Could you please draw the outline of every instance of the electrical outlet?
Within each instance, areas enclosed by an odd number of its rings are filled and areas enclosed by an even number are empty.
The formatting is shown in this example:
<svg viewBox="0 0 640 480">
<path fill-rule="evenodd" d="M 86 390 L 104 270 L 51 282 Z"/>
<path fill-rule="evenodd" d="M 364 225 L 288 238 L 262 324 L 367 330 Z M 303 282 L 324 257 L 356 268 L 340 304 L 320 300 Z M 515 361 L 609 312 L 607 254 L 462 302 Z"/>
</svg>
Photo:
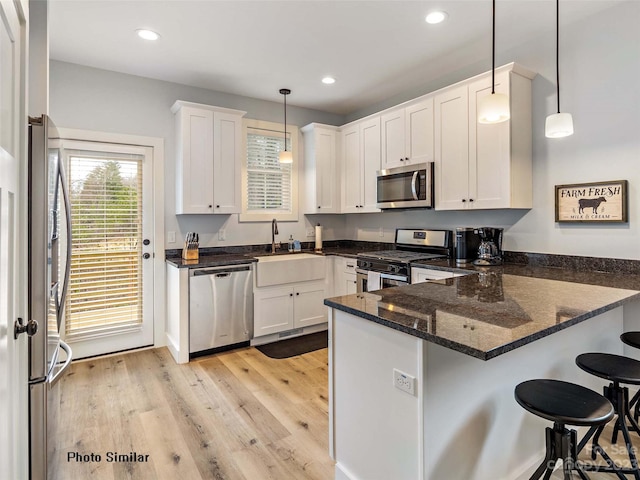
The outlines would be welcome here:
<svg viewBox="0 0 640 480">
<path fill-rule="evenodd" d="M 394 386 L 399 389 L 411 395 L 415 395 L 415 377 L 414 377 L 394 368 L 393 371 L 393 378 Z"/>
<path fill-rule="evenodd" d="M 226 239 L 226 233 L 225 229 L 219 229 L 218 234 L 218 240 L 221 241 L 225 241 Z"/>
<path fill-rule="evenodd" d="M 306 231 L 306 236 L 309 237 L 315 237 L 315 231 L 314 227 L 308 227 Z"/>
<path fill-rule="evenodd" d="M 167 243 L 175 243 L 176 239 L 176 235 L 175 231 L 168 231 L 167 234 Z"/>
<path fill-rule="evenodd" d="M 379 227 L 379 237 L 384 237 L 384 231 L 383 227 Z"/>
</svg>

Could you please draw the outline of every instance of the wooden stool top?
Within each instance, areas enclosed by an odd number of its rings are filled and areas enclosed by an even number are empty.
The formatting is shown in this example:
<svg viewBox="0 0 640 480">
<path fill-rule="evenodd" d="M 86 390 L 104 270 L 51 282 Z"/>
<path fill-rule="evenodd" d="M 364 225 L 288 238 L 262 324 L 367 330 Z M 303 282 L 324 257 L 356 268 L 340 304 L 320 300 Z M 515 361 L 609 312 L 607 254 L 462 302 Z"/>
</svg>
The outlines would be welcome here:
<svg viewBox="0 0 640 480">
<path fill-rule="evenodd" d="M 620 337 L 621 341 L 626 344 L 636 348 L 640 348 L 640 331 L 632 331 L 623 333 Z"/>
<path fill-rule="evenodd" d="M 604 353 L 587 353 L 579 355 L 576 359 L 576 363 L 580 368 L 593 375 L 612 381 L 616 381 L 629 384 L 640 384 L 640 361 L 619 355 Z"/>
<path fill-rule="evenodd" d="M 613 406 L 605 397 L 594 391 L 579 385 L 563 381 L 547 379 L 536 379 L 523 382 L 515 388 L 515 399 L 526 410 L 545 419 L 564 424 L 583 426 L 592 426 L 605 424 L 613 418 L 614 414 Z"/>
</svg>

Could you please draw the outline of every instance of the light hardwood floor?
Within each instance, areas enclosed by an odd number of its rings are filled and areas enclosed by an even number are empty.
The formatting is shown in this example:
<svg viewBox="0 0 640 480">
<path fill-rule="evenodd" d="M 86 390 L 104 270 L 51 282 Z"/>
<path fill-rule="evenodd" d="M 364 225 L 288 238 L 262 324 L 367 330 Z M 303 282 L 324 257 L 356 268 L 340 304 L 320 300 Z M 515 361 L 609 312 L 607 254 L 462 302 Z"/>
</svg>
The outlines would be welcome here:
<svg viewBox="0 0 640 480">
<path fill-rule="evenodd" d="M 60 432 L 50 464 L 50 480 L 88 479 L 105 480 L 139 479 L 290 480 L 329 480 L 334 478 L 332 462 L 328 454 L 328 394 L 327 349 L 281 360 L 268 358 L 254 348 L 245 348 L 201 358 L 186 365 L 177 365 L 164 347 L 74 363 L 61 383 L 57 420 Z M 108 462 L 108 453 L 148 455 L 148 460 L 139 462 Z M 93 454 L 101 456 L 101 461 L 78 461 L 68 456 Z M 592 473 L 591 480 L 609 480 L 616 476 Z M 611 433 L 608 428 L 602 438 L 604 446 Z M 552 478 L 561 480 L 562 474 L 556 471 Z M 542 438 L 542 431 L 531 433 Z"/>
<path fill-rule="evenodd" d="M 50 464 L 50 479 L 141 479 L 224 480 L 297 479 L 324 480 L 333 478 L 333 463 L 328 454 L 328 422 L 327 349 L 281 360 L 268 358 L 254 348 L 246 348 L 202 358 L 185 365 L 176 365 L 166 348 L 160 348 L 74 363 L 61 382 L 58 422 L 60 432 Z M 108 453 L 148 455 L 148 462 L 108 462 Z M 101 455 L 101 462 L 76 462 L 74 455 Z"/>
</svg>

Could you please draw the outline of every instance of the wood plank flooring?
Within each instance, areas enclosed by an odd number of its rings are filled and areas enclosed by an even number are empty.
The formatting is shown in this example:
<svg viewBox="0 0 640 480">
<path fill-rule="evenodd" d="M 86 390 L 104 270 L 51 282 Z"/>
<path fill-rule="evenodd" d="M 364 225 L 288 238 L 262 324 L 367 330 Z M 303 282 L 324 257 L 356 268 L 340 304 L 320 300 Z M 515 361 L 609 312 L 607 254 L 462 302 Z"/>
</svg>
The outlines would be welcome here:
<svg viewBox="0 0 640 480">
<path fill-rule="evenodd" d="M 327 349 L 281 360 L 268 358 L 254 348 L 245 348 L 202 358 L 185 365 L 176 365 L 166 349 L 160 348 L 74 363 L 61 382 L 57 421 L 59 434 L 49 466 L 51 480 L 90 478 L 94 480 L 151 479 L 280 480 L 293 479 L 324 480 L 333 478 L 333 463 L 328 454 L 328 420 Z M 135 451 L 136 462 L 115 462 L 111 453 L 128 456 Z"/>
<path fill-rule="evenodd" d="M 49 465 L 49 480 L 85 479 L 100 480 L 208 479 L 221 480 L 329 480 L 334 478 L 333 463 L 328 454 L 328 393 L 327 348 L 287 359 L 271 359 L 252 347 L 201 358 L 186 365 L 176 365 L 165 347 L 73 363 L 67 375 L 61 379 L 57 412 L 59 435 Z M 136 461 L 107 461 L 115 455 L 124 455 L 128 460 L 133 451 Z M 611 475 L 592 473 L 591 480 L 607 480 L 615 477 Z M 610 438 L 610 427 L 602 436 L 603 446 Z M 556 471 L 551 478 L 562 479 L 561 472 Z M 544 432 L 531 432 L 543 439 Z M 434 480 L 464 480 L 460 479 L 429 479 Z"/>
</svg>

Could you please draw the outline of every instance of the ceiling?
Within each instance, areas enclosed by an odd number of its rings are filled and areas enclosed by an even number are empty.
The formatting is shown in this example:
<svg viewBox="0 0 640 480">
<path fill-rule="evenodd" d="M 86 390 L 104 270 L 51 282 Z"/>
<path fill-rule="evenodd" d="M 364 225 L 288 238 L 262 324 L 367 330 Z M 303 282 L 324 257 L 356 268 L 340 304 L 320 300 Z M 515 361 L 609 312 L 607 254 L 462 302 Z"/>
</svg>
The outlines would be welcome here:
<svg viewBox="0 0 640 480">
<path fill-rule="evenodd" d="M 279 88 L 291 88 L 288 104 L 344 115 L 384 100 L 473 63 L 486 61 L 488 71 L 491 66 L 491 0 L 376 0 L 290 0 L 286 1 L 266 0 L 250 1 L 194 0 L 50 0 L 50 55 L 52 59 L 261 99 L 282 102 Z M 498 52 L 541 35 L 555 35 L 555 2 L 551 0 L 500 0 L 496 7 L 496 43 Z M 561 3 L 561 27 L 613 6 L 621 0 L 566 0 Z M 428 25 L 424 19 L 426 14 L 437 9 L 448 12 L 448 19 L 439 25 Z M 162 36 L 157 42 L 142 41 L 134 32 L 141 28 L 153 29 Z M 323 75 L 335 75 L 336 83 L 328 86 L 321 83 Z"/>
</svg>

